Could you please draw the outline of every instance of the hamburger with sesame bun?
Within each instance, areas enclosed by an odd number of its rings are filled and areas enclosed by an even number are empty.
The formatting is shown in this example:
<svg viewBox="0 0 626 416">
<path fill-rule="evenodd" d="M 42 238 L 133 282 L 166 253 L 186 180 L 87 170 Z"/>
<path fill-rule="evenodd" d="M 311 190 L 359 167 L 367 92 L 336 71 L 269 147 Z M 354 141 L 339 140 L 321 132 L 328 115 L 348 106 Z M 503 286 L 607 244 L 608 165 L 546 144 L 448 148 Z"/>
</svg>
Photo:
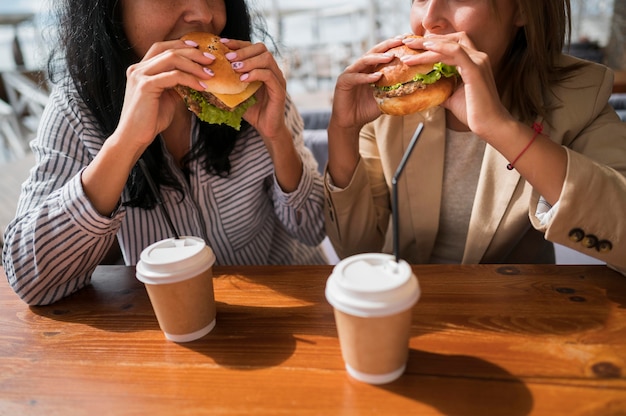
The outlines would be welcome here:
<svg viewBox="0 0 626 416">
<path fill-rule="evenodd" d="M 381 111 L 386 114 L 393 115 L 404 115 L 422 111 L 438 106 L 446 100 L 453 92 L 459 77 L 456 67 L 437 62 L 409 66 L 400 60 L 401 56 L 421 54 L 425 51 L 412 49 L 404 44 L 390 49 L 386 52 L 394 55 L 393 59 L 388 63 L 378 65 L 374 72 L 382 72 L 382 77 L 372 85 L 374 89 L 374 97 Z"/>
<path fill-rule="evenodd" d="M 215 56 L 215 60 L 210 66 L 214 73 L 214 77 L 202 81 L 207 87 L 202 91 L 179 85 L 174 88 L 185 102 L 189 110 L 196 114 L 200 120 L 212 124 L 225 124 L 239 130 L 243 115 L 247 109 L 257 101 L 253 95 L 263 83 L 257 81 L 249 83 L 240 80 L 240 74 L 233 69 L 230 61 L 224 56 L 232 50 L 221 42 L 219 36 L 204 32 L 194 32 L 184 35 L 181 40 L 190 40 L 198 44 L 201 51 L 210 53 Z"/>
</svg>

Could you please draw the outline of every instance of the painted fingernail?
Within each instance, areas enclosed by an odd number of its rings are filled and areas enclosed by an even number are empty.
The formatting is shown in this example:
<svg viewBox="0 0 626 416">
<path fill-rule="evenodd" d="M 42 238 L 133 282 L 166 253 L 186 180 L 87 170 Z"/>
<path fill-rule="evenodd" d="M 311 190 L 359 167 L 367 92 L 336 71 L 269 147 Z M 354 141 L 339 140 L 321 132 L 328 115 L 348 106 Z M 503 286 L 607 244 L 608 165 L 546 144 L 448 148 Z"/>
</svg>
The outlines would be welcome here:
<svg viewBox="0 0 626 416">
<path fill-rule="evenodd" d="M 233 69 L 235 69 L 235 70 L 243 68 L 243 62 L 238 61 L 236 62 L 231 63 Z"/>
<path fill-rule="evenodd" d="M 428 47 L 430 47 L 434 45 L 436 43 L 433 41 L 424 41 L 423 44 L 423 46 Z"/>
<path fill-rule="evenodd" d="M 185 40 L 184 43 L 189 46 L 193 47 L 197 47 L 199 46 L 198 43 L 197 43 L 192 40 Z"/>
<path fill-rule="evenodd" d="M 212 54 L 208 52 L 204 52 L 203 55 L 208 58 L 215 59 L 215 56 Z"/>
<path fill-rule="evenodd" d="M 237 56 L 238 55 L 234 52 L 228 52 L 225 56 L 228 60 L 232 60 L 236 58 Z"/>
<path fill-rule="evenodd" d="M 405 61 L 410 60 L 412 55 L 405 55 L 399 58 L 402 62 L 407 62 Z"/>
<path fill-rule="evenodd" d="M 244 74 L 240 76 L 240 80 L 243 81 L 247 80 L 249 78 L 249 74 L 247 73 Z"/>
<path fill-rule="evenodd" d="M 207 84 L 201 81 L 199 81 L 199 85 L 204 89 L 207 89 L 208 88 Z"/>
<path fill-rule="evenodd" d="M 221 37 L 220 42 L 225 43 L 227 43 L 231 40 L 227 38 L 222 38 Z"/>
<path fill-rule="evenodd" d="M 203 69 L 205 73 L 211 76 L 214 76 L 214 71 L 212 69 L 204 67 Z"/>
</svg>

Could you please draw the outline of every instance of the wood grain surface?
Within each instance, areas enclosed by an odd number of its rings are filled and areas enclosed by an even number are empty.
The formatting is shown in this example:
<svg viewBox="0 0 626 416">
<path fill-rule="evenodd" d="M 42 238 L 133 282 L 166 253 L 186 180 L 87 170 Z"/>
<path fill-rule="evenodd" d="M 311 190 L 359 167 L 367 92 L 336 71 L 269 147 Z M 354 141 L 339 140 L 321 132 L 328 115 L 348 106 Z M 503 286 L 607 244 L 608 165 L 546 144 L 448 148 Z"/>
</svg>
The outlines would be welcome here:
<svg viewBox="0 0 626 416">
<path fill-rule="evenodd" d="M 332 311 L 323 294 L 332 266 L 272 266 L 216 267 L 214 271 L 217 325 L 209 335 L 191 343 L 177 344 L 166 340 L 160 330 L 143 284 L 135 280 L 133 267 L 99 266 L 87 288 L 51 306 L 29 307 L 16 296 L 0 271 L 0 415 L 241 415 L 530 415 L 623 415 L 626 411 L 626 278 L 604 266 L 487 265 L 413 266 L 423 293 L 414 310 L 407 371 L 398 381 L 378 387 L 352 380 L 344 370 Z"/>
</svg>

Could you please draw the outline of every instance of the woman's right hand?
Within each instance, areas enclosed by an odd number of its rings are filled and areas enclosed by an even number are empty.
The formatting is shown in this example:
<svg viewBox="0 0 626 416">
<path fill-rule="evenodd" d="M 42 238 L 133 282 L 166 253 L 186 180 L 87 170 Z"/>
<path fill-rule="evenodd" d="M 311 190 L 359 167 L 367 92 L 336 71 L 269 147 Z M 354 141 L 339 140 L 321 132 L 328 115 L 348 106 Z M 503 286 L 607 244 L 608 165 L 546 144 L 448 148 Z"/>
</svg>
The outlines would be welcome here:
<svg viewBox="0 0 626 416">
<path fill-rule="evenodd" d="M 203 90 L 202 80 L 211 78 L 210 71 L 210 65 L 215 59 L 201 52 L 193 42 L 186 43 L 180 40 L 158 42 L 151 47 L 141 61 L 129 67 L 126 72 L 127 80 L 125 96 L 119 124 L 116 132 L 130 140 L 127 145 L 134 144 L 141 154 L 157 135 L 163 131 L 169 126 L 173 119 L 176 107 L 181 104 L 181 98 L 173 88 L 179 84 L 198 90 Z"/>
<path fill-rule="evenodd" d="M 335 185 L 342 188 L 348 185 L 356 168 L 359 158 L 359 148 L 358 139 L 361 128 L 367 123 L 374 120 L 382 114 L 375 101 L 371 84 L 379 80 L 382 74 L 373 71 L 377 65 L 390 62 L 394 57 L 384 53 L 391 48 L 402 44 L 401 38 L 395 38 L 386 40 L 376 45 L 365 54 L 347 67 L 337 80 L 333 97 L 332 112 L 328 128 L 329 148 L 328 171 Z"/>
<path fill-rule="evenodd" d="M 394 56 L 384 54 L 389 49 L 402 44 L 401 38 L 392 38 L 384 41 L 376 45 L 350 65 L 338 76 L 333 97 L 333 117 L 337 127 L 355 130 L 359 130 L 362 126 L 378 117 L 381 113 L 373 97 L 373 90 L 371 85 L 380 79 L 381 74 L 373 71 L 377 65 L 390 62 Z"/>
<path fill-rule="evenodd" d="M 131 170 L 151 142 L 172 123 L 177 107 L 183 102 L 173 88 L 180 84 L 196 89 L 203 89 L 201 81 L 212 76 L 203 68 L 209 68 L 215 58 L 204 54 L 193 45 L 178 40 L 155 43 L 139 63 L 130 66 L 127 70 L 127 82 L 123 106 L 118 126 L 111 136 L 104 142 L 103 146 L 94 159 L 84 170 L 81 177 L 84 191 L 96 210 L 103 215 L 109 215 L 116 207 Z"/>
</svg>

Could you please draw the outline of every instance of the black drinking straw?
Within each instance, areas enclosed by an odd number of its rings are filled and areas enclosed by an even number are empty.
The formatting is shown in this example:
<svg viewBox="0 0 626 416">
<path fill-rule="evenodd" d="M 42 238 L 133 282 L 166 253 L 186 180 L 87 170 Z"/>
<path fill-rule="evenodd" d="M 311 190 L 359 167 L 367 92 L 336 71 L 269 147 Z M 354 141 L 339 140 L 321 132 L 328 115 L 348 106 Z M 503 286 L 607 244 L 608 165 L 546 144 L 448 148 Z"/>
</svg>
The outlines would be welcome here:
<svg viewBox="0 0 626 416">
<path fill-rule="evenodd" d="M 174 235 L 176 239 L 181 239 L 164 205 L 157 187 L 152 178 L 144 161 L 141 157 L 138 162 L 138 163 L 146 179 L 157 204 L 159 207 L 167 222 L 169 227 Z"/>
<path fill-rule="evenodd" d="M 393 250 L 396 263 L 399 263 L 399 230 L 397 184 L 399 178 L 404 168 L 409 157 L 412 152 L 423 129 L 423 123 L 420 123 L 417 128 L 410 142 L 392 179 L 392 210 L 393 232 Z"/>
</svg>

